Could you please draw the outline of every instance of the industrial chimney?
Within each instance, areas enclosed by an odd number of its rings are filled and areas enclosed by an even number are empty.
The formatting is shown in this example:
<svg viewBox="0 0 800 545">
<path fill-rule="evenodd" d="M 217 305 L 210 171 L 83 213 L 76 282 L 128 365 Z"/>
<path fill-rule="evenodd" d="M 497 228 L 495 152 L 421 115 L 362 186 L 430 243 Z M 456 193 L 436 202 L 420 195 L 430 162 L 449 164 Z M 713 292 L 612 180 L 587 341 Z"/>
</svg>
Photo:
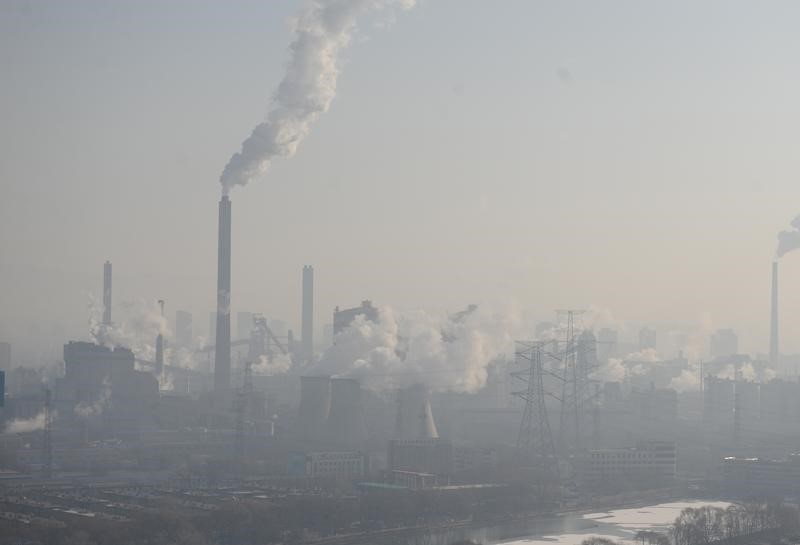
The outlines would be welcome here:
<svg viewBox="0 0 800 545">
<path fill-rule="evenodd" d="M 778 263 L 776 259 L 772 265 L 771 300 L 770 340 L 769 351 L 769 360 L 773 367 L 777 367 L 779 356 L 779 329 L 778 306 Z"/>
<path fill-rule="evenodd" d="M 313 297 L 314 271 L 312 266 L 304 265 L 302 273 L 302 314 L 301 337 L 303 352 L 303 359 L 307 362 L 313 360 Z"/>
<path fill-rule="evenodd" d="M 231 204 L 228 195 L 223 195 L 219 203 L 218 248 L 218 275 L 215 356 L 214 381 L 214 392 L 219 399 L 228 394 L 230 387 L 231 357 L 230 334 L 230 300 L 231 278 Z"/>
<path fill-rule="evenodd" d="M 107 260 L 104 265 L 103 303 L 104 308 L 103 319 L 103 325 L 109 325 L 111 324 L 112 285 L 112 264 Z"/>
</svg>

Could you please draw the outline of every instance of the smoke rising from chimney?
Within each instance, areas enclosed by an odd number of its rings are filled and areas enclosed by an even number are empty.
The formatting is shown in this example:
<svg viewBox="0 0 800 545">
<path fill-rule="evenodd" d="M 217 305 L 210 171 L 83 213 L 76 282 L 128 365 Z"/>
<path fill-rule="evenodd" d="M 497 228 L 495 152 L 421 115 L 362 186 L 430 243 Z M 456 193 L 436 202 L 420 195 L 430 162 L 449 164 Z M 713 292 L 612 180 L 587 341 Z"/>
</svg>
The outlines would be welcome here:
<svg viewBox="0 0 800 545">
<path fill-rule="evenodd" d="M 800 248 L 800 214 L 791 223 L 792 229 L 790 230 L 781 231 L 778 235 L 778 247 L 776 253 L 776 257 L 779 258 L 790 252 Z"/>
<path fill-rule="evenodd" d="M 396 5 L 404 9 L 412 8 L 416 0 L 309 0 L 293 23 L 293 40 L 290 46 L 291 56 L 284 76 L 272 100 L 272 105 L 265 121 L 256 126 L 251 134 L 243 143 L 240 151 L 231 157 L 220 178 L 223 194 L 227 194 L 233 186 L 246 184 L 266 172 L 272 159 L 278 156 L 291 157 L 302 140 L 307 136 L 314 121 L 328 110 L 335 95 L 339 68 L 338 64 L 340 52 L 349 44 L 357 25 L 358 18 L 366 12 Z"/>
<path fill-rule="evenodd" d="M 498 357 L 513 353 L 513 339 L 526 337 L 533 325 L 525 325 L 520 317 L 513 312 L 492 312 L 481 307 L 460 317 L 434 315 L 421 311 L 399 313 L 388 307 L 382 307 L 377 323 L 370 321 L 362 315 L 335 337 L 334 344 L 307 373 L 311 374 L 358 378 L 363 386 L 375 391 L 385 391 L 423 382 L 434 391 L 474 392 L 486 383 L 489 365 Z"/>
</svg>

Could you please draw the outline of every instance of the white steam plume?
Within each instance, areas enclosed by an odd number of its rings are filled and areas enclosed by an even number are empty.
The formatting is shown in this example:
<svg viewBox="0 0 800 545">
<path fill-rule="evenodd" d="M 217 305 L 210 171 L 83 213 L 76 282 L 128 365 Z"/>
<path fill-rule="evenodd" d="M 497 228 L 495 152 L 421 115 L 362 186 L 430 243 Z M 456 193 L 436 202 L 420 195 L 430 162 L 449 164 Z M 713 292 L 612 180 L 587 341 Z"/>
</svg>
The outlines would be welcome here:
<svg viewBox="0 0 800 545">
<path fill-rule="evenodd" d="M 524 338 L 533 327 L 524 327 L 516 312 L 495 313 L 479 308 L 459 318 L 432 315 L 423 311 L 400 313 L 386 307 L 381 309 L 379 321 L 372 322 L 360 316 L 346 329 L 337 335 L 333 346 L 324 353 L 318 363 L 306 372 L 310 374 L 321 374 L 357 378 L 368 388 L 380 391 L 422 382 L 435 391 L 475 392 L 485 384 L 490 363 L 501 354 L 512 353 L 514 338 Z"/>
<path fill-rule="evenodd" d="M 111 397 L 111 387 L 107 377 L 103 382 L 103 390 L 98 398 L 91 404 L 80 403 L 74 407 L 74 411 L 76 415 L 82 418 L 88 418 L 97 416 L 101 414 L 109 404 Z"/>
<path fill-rule="evenodd" d="M 357 25 L 358 18 L 369 11 L 397 5 L 406 10 L 414 6 L 415 0 L 308 0 L 293 24 L 294 38 L 290 46 L 291 55 L 285 74 L 274 95 L 266 120 L 255 127 L 252 133 L 243 143 L 240 151 L 231 157 L 220 178 L 223 194 L 227 194 L 236 185 L 245 185 L 266 172 L 272 159 L 279 156 L 291 157 L 302 140 L 308 135 L 311 125 L 321 114 L 326 112 L 335 96 L 339 67 L 339 54 L 350 42 Z"/>
<path fill-rule="evenodd" d="M 118 345 L 132 350 L 137 358 L 149 361 L 153 361 L 155 357 L 155 338 L 160 334 L 167 338 L 170 334 L 166 318 L 162 316 L 158 305 L 154 302 L 147 302 L 142 299 L 122 302 L 122 320 L 111 324 L 102 324 L 102 305 L 96 297 L 90 296 L 89 306 L 90 314 L 90 332 L 96 343 L 112 348 Z"/>
<path fill-rule="evenodd" d="M 800 214 L 791 223 L 792 229 L 790 230 L 781 231 L 778 235 L 778 247 L 776 253 L 777 258 L 782 258 L 785 254 L 800 248 Z"/>
<path fill-rule="evenodd" d="M 43 411 L 33 417 L 28 419 L 13 419 L 6 424 L 5 433 L 25 433 L 44 429 L 45 423 L 45 412 Z"/>
</svg>

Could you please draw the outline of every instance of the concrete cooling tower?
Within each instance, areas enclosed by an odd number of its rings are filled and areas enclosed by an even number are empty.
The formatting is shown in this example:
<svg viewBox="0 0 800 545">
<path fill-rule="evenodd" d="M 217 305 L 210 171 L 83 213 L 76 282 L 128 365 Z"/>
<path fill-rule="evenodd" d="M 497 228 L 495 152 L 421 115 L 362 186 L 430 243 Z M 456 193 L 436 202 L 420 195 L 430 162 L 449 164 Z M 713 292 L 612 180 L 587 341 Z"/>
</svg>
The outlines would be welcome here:
<svg viewBox="0 0 800 545">
<path fill-rule="evenodd" d="M 305 376 L 300 378 L 301 384 L 301 394 L 297 425 L 297 434 L 301 439 L 316 440 L 322 439 L 331 407 L 331 381 L 330 377 Z"/>
<path fill-rule="evenodd" d="M 422 384 L 414 384 L 404 389 L 398 390 L 397 402 L 398 406 L 395 433 L 395 439 L 435 439 L 439 437 L 430 404 L 430 396 L 428 388 Z"/>
<path fill-rule="evenodd" d="M 362 392 L 360 384 L 357 379 L 341 378 L 332 378 L 331 383 L 331 397 L 330 410 L 326 424 L 326 433 L 328 440 L 336 443 L 350 445 L 362 442 L 366 439 L 366 426 L 362 401 Z"/>
</svg>

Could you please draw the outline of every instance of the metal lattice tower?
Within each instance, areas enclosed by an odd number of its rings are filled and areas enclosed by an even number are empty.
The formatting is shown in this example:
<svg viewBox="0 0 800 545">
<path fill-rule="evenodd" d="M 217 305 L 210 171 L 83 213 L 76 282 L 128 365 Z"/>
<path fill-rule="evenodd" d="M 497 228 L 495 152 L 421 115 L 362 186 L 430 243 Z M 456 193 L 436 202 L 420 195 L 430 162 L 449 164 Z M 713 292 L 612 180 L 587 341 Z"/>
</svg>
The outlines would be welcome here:
<svg viewBox="0 0 800 545">
<path fill-rule="evenodd" d="M 597 394 L 593 392 L 591 374 L 597 369 L 597 342 L 591 331 L 585 330 L 581 335 L 576 335 L 576 318 L 584 312 L 576 310 L 558 310 L 559 322 L 564 324 L 562 331 L 562 340 L 560 344 L 561 375 L 562 385 L 559 433 L 559 445 L 562 452 L 583 450 L 584 444 L 584 428 L 592 406 L 591 402 Z"/>
<path fill-rule="evenodd" d="M 44 457 L 43 469 L 44 477 L 48 479 L 52 478 L 53 472 L 52 430 L 53 426 L 53 416 L 51 408 L 51 390 L 46 387 L 45 392 L 44 417 L 43 451 Z"/>
<path fill-rule="evenodd" d="M 517 450 L 522 462 L 535 468 L 537 478 L 543 483 L 554 483 L 558 481 L 558 466 L 552 434 L 546 408 L 542 360 L 543 347 L 541 342 L 516 341 L 516 361 L 520 366 L 525 364 L 525 368 L 511 374 L 525 384 L 525 389 L 512 394 L 522 399 L 525 403 L 517 441 Z"/>
</svg>

